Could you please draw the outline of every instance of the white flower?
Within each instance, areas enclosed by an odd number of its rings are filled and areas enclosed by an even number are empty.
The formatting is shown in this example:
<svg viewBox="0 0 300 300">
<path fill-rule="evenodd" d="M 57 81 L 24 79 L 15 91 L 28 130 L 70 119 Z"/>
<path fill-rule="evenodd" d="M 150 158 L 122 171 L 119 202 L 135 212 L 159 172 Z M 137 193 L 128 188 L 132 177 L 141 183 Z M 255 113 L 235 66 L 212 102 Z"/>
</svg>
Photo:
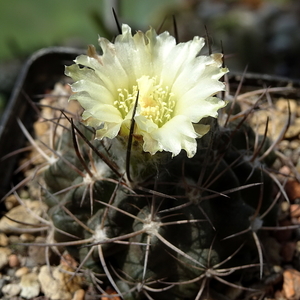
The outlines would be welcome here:
<svg viewBox="0 0 300 300">
<path fill-rule="evenodd" d="M 205 56 L 197 56 L 204 45 L 204 39 L 196 36 L 192 41 L 176 44 L 175 39 L 167 32 L 157 35 L 153 28 L 144 33 L 138 31 L 133 37 L 129 25 L 122 25 L 122 34 L 117 36 L 114 43 L 100 37 L 99 41 L 103 54 L 98 56 L 93 47 L 89 47 L 89 56 L 83 55 L 76 58 L 75 64 L 66 68 L 66 74 L 72 77 L 75 82 L 72 86 L 72 90 L 76 93 L 69 99 L 77 99 L 85 110 L 82 117 L 86 124 L 95 127 L 97 131 L 97 138 L 107 137 L 112 139 L 118 135 L 124 136 L 128 135 L 135 102 L 139 91 L 137 110 L 134 117 L 135 123 L 134 135 L 135 139 L 143 142 L 143 151 L 154 154 L 158 151 L 168 151 L 177 156 L 182 149 L 186 150 L 188 157 L 192 157 L 196 152 L 197 144 L 195 139 L 201 137 L 209 130 L 209 126 L 197 124 L 202 118 L 209 116 L 216 117 L 218 109 L 226 105 L 224 101 L 213 96 L 218 92 L 224 90 L 224 84 L 218 80 L 229 70 L 222 68 L 222 54 L 216 54 Z"/>
</svg>

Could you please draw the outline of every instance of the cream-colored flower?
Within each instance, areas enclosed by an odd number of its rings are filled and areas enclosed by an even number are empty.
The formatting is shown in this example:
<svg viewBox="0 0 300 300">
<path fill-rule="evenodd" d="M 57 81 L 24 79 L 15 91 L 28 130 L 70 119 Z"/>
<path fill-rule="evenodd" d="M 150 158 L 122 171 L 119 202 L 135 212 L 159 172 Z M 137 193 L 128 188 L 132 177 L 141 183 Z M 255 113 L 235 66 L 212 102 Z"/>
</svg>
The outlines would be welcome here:
<svg viewBox="0 0 300 300">
<path fill-rule="evenodd" d="M 114 43 L 100 37 L 99 41 L 103 54 L 98 56 L 93 47 L 90 47 L 88 55 L 82 55 L 76 58 L 75 64 L 66 68 L 66 74 L 72 77 L 75 82 L 72 86 L 72 90 L 76 93 L 69 99 L 77 99 L 84 109 L 83 118 L 87 125 L 97 128 L 97 138 L 107 137 L 112 139 L 118 135 L 128 136 L 135 102 L 138 101 L 137 109 L 134 118 L 135 122 L 134 137 L 142 142 L 144 151 L 154 154 L 158 151 L 168 151 L 176 156 L 182 149 L 186 150 L 188 157 L 192 157 L 196 152 L 197 144 L 195 139 L 201 137 L 209 130 L 208 126 L 197 124 L 202 118 L 209 116 L 216 117 L 218 109 L 225 106 L 225 101 L 213 96 L 218 92 L 224 90 L 224 84 L 218 80 L 228 71 L 222 66 L 222 55 L 197 56 L 204 45 L 204 39 L 196 36 L 192 41 L 176 44 L 175 38 L 167 32 L 158 35 L 152 28 L 145 33 L 138 31 L 133 37 L 129 25 L 122 25 L 122 34 L 117 36 Z"/>
</svg>

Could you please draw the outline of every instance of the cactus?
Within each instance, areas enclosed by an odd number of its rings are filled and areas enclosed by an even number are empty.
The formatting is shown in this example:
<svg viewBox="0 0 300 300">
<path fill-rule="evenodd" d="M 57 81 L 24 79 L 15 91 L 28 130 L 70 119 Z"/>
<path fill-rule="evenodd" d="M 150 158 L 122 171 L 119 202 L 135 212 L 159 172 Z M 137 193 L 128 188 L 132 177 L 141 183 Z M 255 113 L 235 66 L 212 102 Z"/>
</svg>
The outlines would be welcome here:
<svg viewBox="0 0 300 300">
<path fill-rule="evenodd" d="M 247 114 L 241 112 L 239 106 L 228 99 L 222 100 L 212 95 L 224 89 L 224 85 L 217 80 L 228 71 L 221 66 L 220 56 L 197 57 L 197 62 L 205 64 L 208 69 L 206 75 L 211 75 L 202 105 L 212 106 L 201 116 L 192 117 L 190 124 L 199 123 L 199 129 L 188 132 L 188 125 L 181 134 L 179 142 L 174 135 L 175 146 L 156 138 L 152 131 L 147 131 L 148 121 L 143 119 L 145 113 L 140 111 L 144 89 L 154 89 L 155 82 L 143 78 L 135 94 L 131 93 L 131 105 L 117 125 L 115 113 L 108 109 L 107 114 L 111 113 L 112 120 L 99 121 L 93 107 L 96 91 L 92 91 L 97 82 L 108 85 L 107 78 L 100 78 L 96 63 L 104 65 L 106 57 L 113 64 L 113 54 L 124 40 L 136 43 L 137 50 L 143 40 L 150 44 L 163 39 L 174 42 L 167 33 L 157 36 L 152 29 L 145 34 L 139 33 L 133 37 L 126 26 L 116 40 L 116 48 L 106 41 L 101 39 L 103 55 L 98 57 L 93 48 L 89 47 L 89 56 L 79 56 L 75 65 L 68 67 L 66 73 L 75 79 L 70 105 L 78 99 L 84 109 L 83 122 L 65 108 L 61 116 L 57 108 L 49 112 L 48 106 L 42 109 L 41 118 L 48 121 L 52 139 L 52 147 L 38 140 L 31 141 L 47 160 L 38 167 L 34 178 L 42 187 L 42 198 L 48 207 L 48 216 L 51 223 L 48 242 L 45 247 L 64 246 L 73 257 L 80 262 L 75 273 L 89 271 L 92 277 L 101 279 L 102 287 L 112 286 L 122 299 L 199 299 L 211 279 L 242 289 L 247 289 L 235 283 L 248 272 L 255 278 L 263 274 L 263 259 L 259 242 L 259 230 L 262 225 L 274 226 L 276 218 L 276 210 L 272 193 L 274 184 L 271 177 L 263 168 L 272 164 L 274 159 L 268 140 L 264 137 L 257 144 L 257 136 L 246 122 Z M 180 44 L 180 48 L 189 47 L 203 40 L 195 39 L 192 44 Z M 220 119 L 215 119 L 218 108 L 222 108 Z M 264 212 L 271 206 L 272 210 L 265 217 Z M 124 97 L 124 89 L 118 93 Z M 105 102 L 100 108 L 107 109 Z M 225 109 L 226 101 L 231 102 Z M 171 137 L 165 136 L 169 143 Z M 226 116 L 228 121 L 222 122 Z"/>
</svg>

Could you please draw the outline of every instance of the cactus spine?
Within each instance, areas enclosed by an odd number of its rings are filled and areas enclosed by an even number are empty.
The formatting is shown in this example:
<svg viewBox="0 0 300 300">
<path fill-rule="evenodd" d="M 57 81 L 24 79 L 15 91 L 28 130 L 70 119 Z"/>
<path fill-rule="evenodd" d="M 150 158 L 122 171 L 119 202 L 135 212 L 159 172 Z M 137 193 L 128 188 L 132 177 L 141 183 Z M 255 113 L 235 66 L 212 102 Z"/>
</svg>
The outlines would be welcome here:
<svg viewBox="0 0 300 300">
<path fill-rule="evenodd" d="M 70 99 L 78 99 L 85 108 L 83 116 L 86 126 L 78 121 L 75 114 L 68 113 L 68 107 L 60 117 L 56 108 L 51 113 L 51 117 L 42 117 L 50 122 L 49 130 L 56 136 L 52 148 L 43 144 L 39 146 L 52 157 L 34 178 L 42 184 L 42 199 L 49 206 L 48 215 L 53 225 L 50 230 L 54 241 L 47 246 L 63 245 L 80 264 L 76 272 L 88 270 L 101 279 L 103 287 L 112 286 L 122 299 L 200 299 L 210 277 L 218 280 L 228 274 L 228 281 L 240 280 L 242 272 L 252 272 L 257 275 L 259 267 L 255 264 L 259 263 L 262 272 L 262 258 L 252 233 L 258 231 L 262 222 L 273 225 L 276 207 L 254 228 L 253 218 L 263 213 L 273 202 L 271 194 L 273 183 L 269 175 L 262 170 L 264 164 L 272 164 L 272 152 L 262 160 L 258 160 L 264 151 L 265 138 L 258 146 L 256 135 L 243 119 L 222 125 L 214 117 L 217 112 L 207 112 L 198 125 L 200 130 L 193 129 L 179 142 L 174 135 L 174 144 L 179 143 L 185 151 L 178 151 L 167 136 L 168 143 L 157 137 L 147 127 L 155 119 L 152 107 L 154 101 L 144 96 L 151 90 L 151 98 L 156 93 L 162 98 L 162 87 L 153 79 L 142 77 L 137 80 L 139 89 L 136 93 L 127 91 L 132 107 L 122 107 L 122 112 L 129 108 L 130 118 L 125 117 L 118 129 L 119 135 L 111 136 L 115 124 L 101 122 L 95 118 L 96 114 L 87 99 L 94 96 L 94 91 L 85 92 L 83 83 L 86 79 L 87 88 L 92 89 L 98 81 L 99 71 L 94 63 L 105 64 L 105 53 L 112 58 L 123 38 L 133 39 L 140 46 L 140 32 L 133 38 L 128 37 L 128 28 L 124 27 L 122 36 L 118 38 L 113 52 L 108 41 L 101 40 L 104 56 L 97 56 L 93 48 L 89 49 L 89 56 L 77 58 L 77 64 L 87 64 L 84 68 L 76 64 L 66 69 L 76 82 L 73 86 L 74 94 Z M 227 72 L 218 61 L 220 57 L 216 55 L 199 59 L 199 65 L 204 60 L 209 72 L 218 72 L 217 78 Z M 216 109 L 226 106 L 224 101 L 210 95 L 223 89 L 223 85 L 216 79 L 217 90 L 207 92 L 207 104 Z M 151 31 L 141 37 L 147 45 L 153 43 L 156 39 L 170 38 L 165 34 L 158 36 Z M 220 118 L 224 117 L 238 107 L 229 105 Z M 123 98 L 125 91 L 124 87 L 117 96 Z M 173 132 L 180 132 L 180 122 Z M 110 85 L 104 76 L 102 84 Z M 200 39 L 195 39 L 192 43 L 198 43 Z M 106 103 L 100 109 L 106 109 Z M 194 139 L 203 135 L 202 139 Z"/>
</svg>

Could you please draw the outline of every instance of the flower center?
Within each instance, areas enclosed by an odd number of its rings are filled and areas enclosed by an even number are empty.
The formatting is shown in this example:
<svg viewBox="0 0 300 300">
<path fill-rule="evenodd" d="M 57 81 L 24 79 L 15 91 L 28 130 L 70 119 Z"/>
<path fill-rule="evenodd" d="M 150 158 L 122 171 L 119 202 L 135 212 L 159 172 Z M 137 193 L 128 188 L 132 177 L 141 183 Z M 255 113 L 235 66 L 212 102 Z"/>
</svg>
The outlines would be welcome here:
<svg viewBox="0 0 300 300">
<path fill-rule="evenodd" d="M 137 80 L 137 85 L 133 86 L 130 92 L 126 89 L 118 89 L 118 99 L 114 103 L 118 108 L 124 118 L 132 108 L 135 103 L 138 91 L 139 91 L 139 95 L 138 104 L 137 114 L 142 115 L 156 124 L 160 127 L 172 118 L 175 105 L 174 94 L 170 92 L 170 88 L 168 86 L 164 86 L 160 83 L 157 83 L 156 77 L 149 78 L 149 76 L 143 76 Z"/>
</svg>

